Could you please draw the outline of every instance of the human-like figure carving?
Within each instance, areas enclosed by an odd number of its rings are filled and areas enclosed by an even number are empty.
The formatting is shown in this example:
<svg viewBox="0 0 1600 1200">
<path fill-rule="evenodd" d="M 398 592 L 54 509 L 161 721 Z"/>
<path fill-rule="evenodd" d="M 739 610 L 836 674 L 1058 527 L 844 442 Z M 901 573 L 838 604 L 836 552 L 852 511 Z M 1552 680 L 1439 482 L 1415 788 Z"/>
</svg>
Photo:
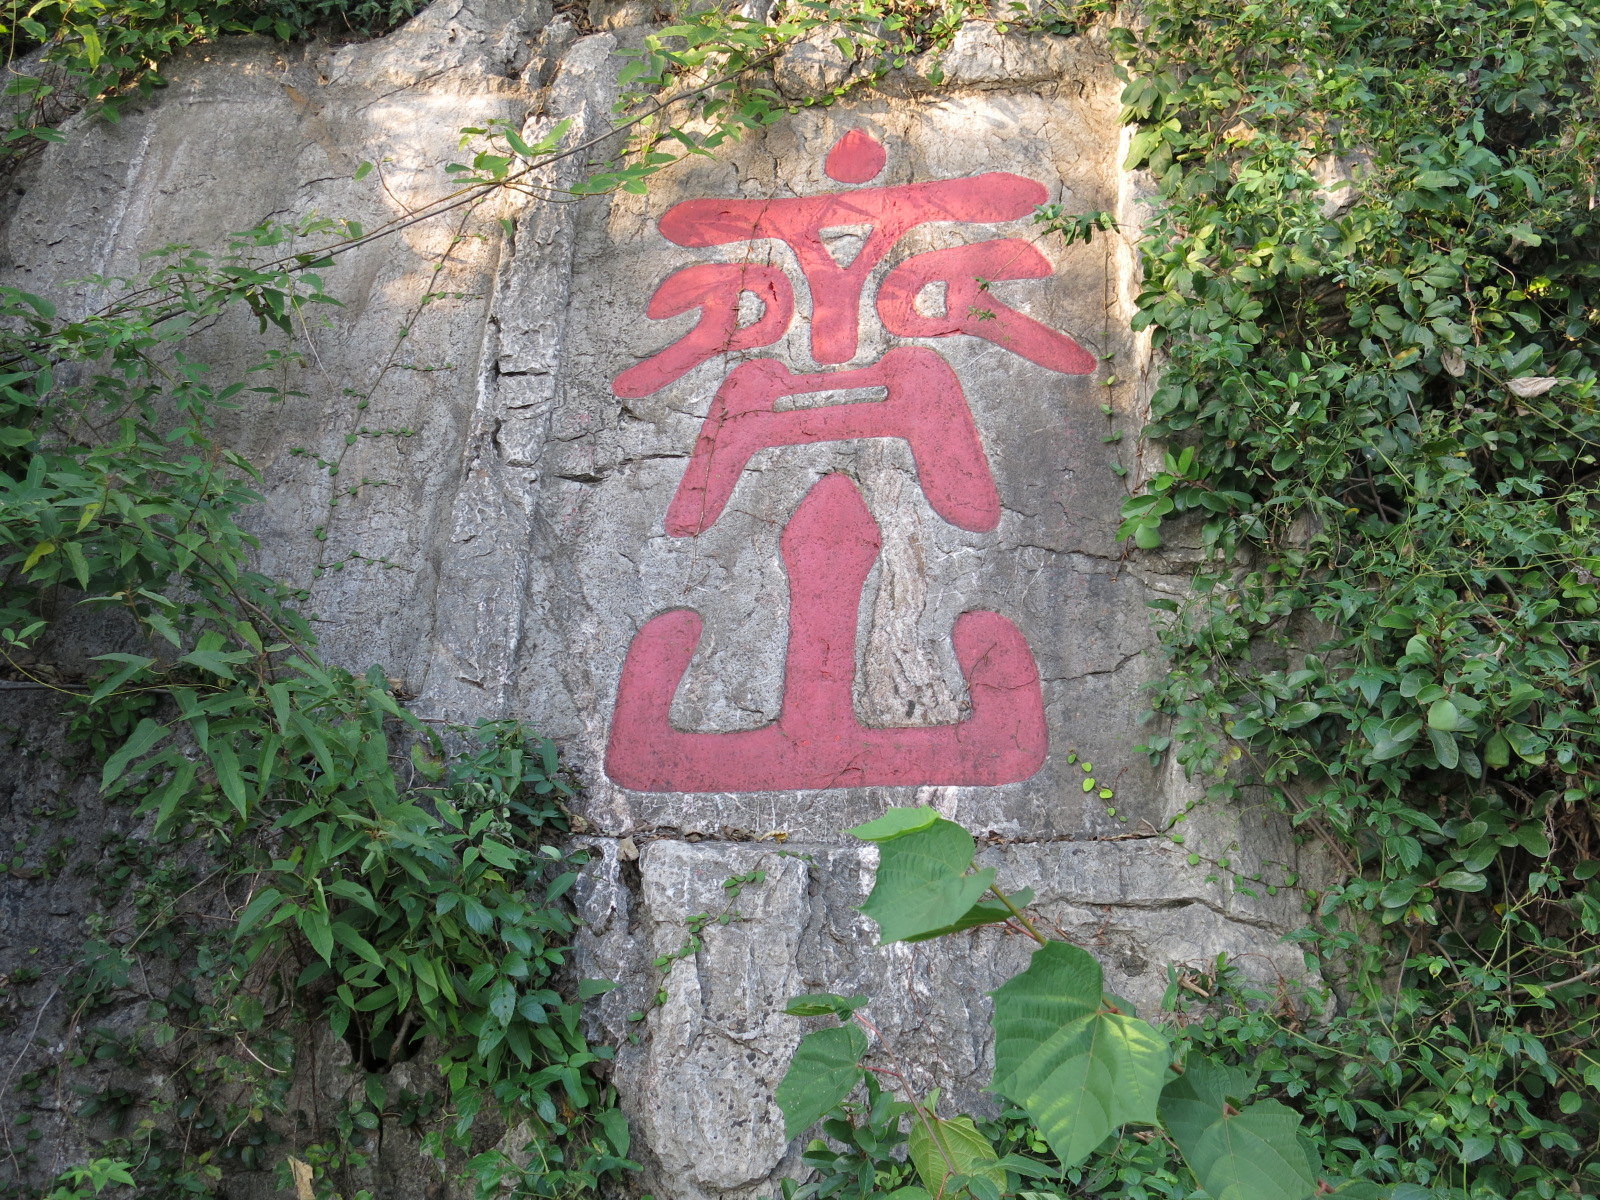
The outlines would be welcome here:
<svg viewBox="0 0 1600 1200">
<path fill-rule="evenodd" d="M 752 454 L 761 448 L 867 437 L 898 437 L 908 442 L 929 504 L 944 520 L 969 531 L 988 532 L 998 525 L 1000 501 L 967 403 L 955 373 L 939 355 L 925 348 L 902 347 L 889 351 L 876 365 L 855 370 L 796 375 L 775 359 L 762 359 L 737 366 L 716 394 L 682 481 L 667 513 L 666 530 L 674 536 L 696 536 L 716 522 Z M 776 400 L 821 391 L 881 387 L 888 393 L 884 400 L 776 411 Z"/>
<path fill-rule="evenodd" d="M 857 621 L 865 582 L 880 549 L 879 531 L 853 482 L 835 474 L 817 484 L 795 512 L 779 542 L 790 583 L 790 625 L 781 716 L 763 729 L 720 734 L 674 730 L 669 715 L 675 694 L 699 644 L 702 618 L 687 608 L 656 616 L 638 632 L 624 662 L 608 746 L 606 772 L 623 787 L 649 791 L 753 791 L 888 785 L 995 785 L 1028 779 L 1045 760 L 1047 738 L 1038 670 L 1026 643 L 1013 624 L 993 612 L 966 612 L 956 621 L 952 641 L 968 687 L 971 716 L 954 725 L 884 729 L 862 726 L 853 707 Z M 955 372 L 931 347 L 896 347 L 871 366 L 797 373 L 771 357 L 739 364 L 717 391 L 665 520 L 669 535 L 698 536 L 719 519 L 752 455 L 763 448 L 871 437 L 900 437 L 910 446 L 923 492 L 939 516 L 964 530 L 995 530 L 1001 506 L 976 425 Z M 858 352 L 863 286 L 907 231 L 930 222 L 998 222 L 1026 216 L 1047 197 L 1042 184 L 998 171 L 969 178 L 848 190 L 807 197 L 695 199 L 674 205 L 658 223 L 662 234 L 682 246 L 711 247 L 764 239 L 783 241 L 793 252 L 810 288 L 812 354 L 819 365 L 847 364 Z M 1056 372 L 1088 374 L 1096 361 L 1072 339 L 992 299 L 986 281 L 1044 277 L 1051 271 L 1043 255 L 1019 238 L 994 240 L 913 255 L 887 273 L 873 308 L 897 337 L 937 338 L 960 334 L 980 337 Z M 619 375 L 612 386 L 619 397 L 647 396 L 720 353 L 771 346 L 787 332 L 795 313 L 793 289 L 780 269 L 757 264 L 719 262 L 679 270 L 660 286 L 647 311 L 654 318 L 701 310 L 696 326 L 672 345 Z M 831 149 L 824 170 L 842 184 L 869 184 L 885 167 L 884 147 L 862 131 L 851 131 Z M 778 409 L 785 397 L 882 387 L 883 400 Z M 847 263 L 834 258 L 823 235 L 841 226 L 863 231 L 861 250 Z M 933 316 L 917 306 L 930 284 L 943 287 L 943 312 Z M 741 326 L 740 299 L 749 292 L 762 303 L 761 316 Z"/>
<path fill-rule="evenodd" d="M 790 624 L 782 706 L 778 720 L 762 729 L 722 733 L 681 732 L 669 720 L 673 699 L 699 643 L 703 622 L 692 610 L 678 609 L 653 618 L 636 634 L 623 666 L 606 758 L 608 777 L 628 789 L 662 792 L 729 792 L 899 785 L 998 785 L 1028 779 L 1044 761 L 1048 742 L 1038 668 L 1024 639 L 1012 623 L 994 612 L 964 612 L 955 623 L 952 642 L 968 689 L 971 715 L 955 725 L 872 729 L 857 720 L 853 702 L 858 614 L 865 581 L 881 549 L 880 532 L 851 479 L 834 473 L 815 485 L 797 509 L 779 541 L 790 587 Z"/>
</svg>

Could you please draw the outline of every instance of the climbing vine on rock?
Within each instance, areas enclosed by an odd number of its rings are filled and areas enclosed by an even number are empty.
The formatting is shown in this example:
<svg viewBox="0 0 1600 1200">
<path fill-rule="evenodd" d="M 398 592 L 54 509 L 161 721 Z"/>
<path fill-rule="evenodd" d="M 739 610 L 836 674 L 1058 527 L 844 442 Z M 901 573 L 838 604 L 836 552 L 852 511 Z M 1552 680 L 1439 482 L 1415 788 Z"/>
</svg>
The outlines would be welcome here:
<svg viewBox="0 0 1600 1200">
<path fill-rule="evenodd" d="M 1600 17 L 1564 0 L 1288 0 L 1153 0 L 1112 36 L 1128 70 L 1129 167 L 1147 171 L 1163 202 L 1146 241 L 1139 319 L 1164 357 L 1149 430 L 1169 451 L 1125 508 L 1123 533 L 1146 552 L 1191 535 L 1211 555 L 1188 602 L 1157 602 L 1172 668 L 1152 699 L 1171 729 L 1150 741 L 1231 801 L 1252 783 L 1345 863 L 1345 880 L 1317 897 L 1305 943 L 1341 986 L 1340 1006 L 1249 994 L 1221 964 L 1167 1032 L 1133 1018 L 1070 947 L 1051 942 L 998 1000 L 997 1090 L 1015 1105 L 1001 1121 L 938 1117 L 922 1098 L 899 1099 L 861 1064 L 870 1038 L 852 999 L 809 997 L 794 1011 L 841 1021 L 809 1036 L 782 1101 L 796 1133 L 818 1117 L 834 1143 L 810 1147 L 811 1195 L 944 1194 L 1247 1196 L 1335 1189 L 1349 1195 L 1540 1198 L 1599 1195 L 1600 1058 L 1593 1049 L 1600 966 L 1597 488 L 1600 234 L 1594 226 Z M 59 1184 L 62 1197 L 134 1184 L 203 1194 L 228 1166 L 279 1162 L 289 1185 L 353 1191 L 371 1132 L 389 1119 L 429 1127 L 487 1194 L 579 1194 L 626 1166 L 629 1140 L 570 996 L 557 991 L 575 855 L 562 843 L 564 780 L 546 745 L 514 726 L 437 731 L 408 712 L 380 672 L 355 676 L 322 662 L 290 592 L 249 569 L 249 467 L 213 440 L 212 418 L 245 384 L 213 384 L 183 348 L 188 329 L 242 304 L 269 330 L 329 298 L 320 275 L 342 251 L 533 177 L 559 144 L 485 127 L 497 144 L 461 166 L 458 191 L 382 229 L 262 226 L 212 255 L 183 250 L 133 299 L 89 317 L 62 318 L 38 296 L 0 292 L 0 642 L 9 673 L 74 707 L 107 789 L 162 836 L 184 833 L 195 860 L 155 864 L 136 837 L 106 851 L 140 886 L 131 940 L 103 927 L 65 995 L 86 1021 L 72 1057 L 133 1064 L 182 1039 L 191 1103 L 109 1089 L 91 1103 L 136 1120 Z M 965 6 L 802 4 L 765 23 L 710 9 L 651 34 L 636 55 L 619 130 L 576 148 L 604 172 L 579 189 L 640 188 L 651 172 L 795 108 L 761 74 L 784 46 L 835 23 L 854 87 L 949 39 Z M 65 74 L 12 83 L 23 113 L 9 144 L 52 137 L 51 87 L 107 106 L 149 84 L 167 52 L 245 21 L 223 9 L 56 4 L 11 12 L 14 54 L 37 48 Z M 911 939 L 991 921 L 1025 922 L 1025 900 L 990 889 L 953 825 L 862 829 L 886 851 L 871 911 L 887 938 Z M 282 1148 L 277 1128 L 305 1017 L 347 1040 L 362 1063 L 392 1065 L 429 1046 L 440 1085 L 422 1092 L 368 1078 L 328 1140 Z M 1021 1047 L 1027 1007 L 1050 1009 L 1050 1028 L 1097 1031 L 1075 1094 Z M 138 1038 L 91 1021 L 160 955 L 172 985 Z M 52 671 L 58 615 L 86 608 L 107 634 L 85 676 Z M 525 1145 L 472 1143 L 475 1118 L 533 1114 Z M 1014 17 L 1018 28 L 1071 33 L 1101 5 Z M 1246 1178 L 1255 1159 L 1226 1149 L 1248 1134 L 1278 1155 L 1272 1179 Z M 218 936 L 179 938 L 193 895 L 208 896 Z M 1106 214 L 1043 214 L 1070 241 L 1106 227 Z M 260 30 L 293 37 L 296 19 L 251 8 Z M 899 852 L 940 840 L 915 866 Z"/>
<path fill-rule="evenodd" d="M 599 988 L 563 978 L 572 920 L 562 901 L 583 858 L 565 844 L 565 780 L 548 746 L 513 724 L 436 728 L 409 712 L 379 668 L 355 675 L 322 661 L 293 591 L 253 571 L 241 514 L 254 500 L 251 465 L 214 438 L 215 418 L 296 351 L 270 345 L 332 299 L 322 279 L 343 252 L 448 213 L 459 224 L 482 202 L 577 154 L 592 174 L 580 191 L 632 187 L 671 158 L 627 142 L 632 128 L 694 152 L 778 115 L 753 73 L 777 48 L 841 13 L 806 7 L 775 28 L 707 11 L 654 39 L 613 129 L 582 145 L 566 145 L 566 126 L 527 140 L 509 124 L 466 131 L 495 143 L 452 168 L 454 190 L 374 230 L 328 219 L 258 227 L 217 248 L 176 247 L 145 281 L 92 280 L 118 298 L 92 314 L 63 316 L 39 295 L 0 291 L 0 650 L 8 683 L 52 698 L 96 757 L 105 799 L 130 814 L 99 850 L 115 862 L 81 963 L 41 1001 L 70 1005 L 71 1044 L 57 1062 L 18 1074 L 18 1092 L 41 1098 L 62 1088 L 59 1070 L 99 1064 L 170 1079 L 171 1088 L 113 1087 L 76 1105 L 76 1117 L 110 1122 L 102 1154 L 58 1177 L 62 1198 L 119 1186 L 207 1194 L 232 1172 L 274 1168 L 299 1193 L 362 1195 L 383 1129 L 409 1125 L 486 1195 L 562 1196 L 590 1191 L 629 1164 L 629 1134 L 604 1075 L 605 1049 L 587 1044 L 577 1006 Z M 231 11 L 60 5 L 15 12 L 13 55 L 32 42 L 110 120 L 120 98 L 155 85 L 158 62 L 174 49 L 233 28 Z M 365 1076 L 327 1130 L 291 1122 L 320 1030 L 344 1040 Z M 255 378 L 213 383 L 188 339 L 235 307 L 256 317 L 266 344 Z M 903 18 L 863 9 L 853 27 L 876 54 L 897 51 Z M 56 137 L 37 102 L 21 114 L 10 142 Z M 36 1177 L 30 1133 L 6 1145 L 11 1166 Z M 691 103 L 706 122 L 690 135 L 663 115 Z M 431 1085 L 386 1074 L 422 1055 Z M 140 1005 L 139 1032 L 94 1022 Z M 12 92 L 40 102 L 50 85 L 23 75 Z M 485 1129 L 506 1135 L 485 1149 Z"/>
<path fill-rule="evenodd" d="M 160 70 L 172 55 L 191 45 L 210 42 L 225 34 L 258 34 L 289 42 L 317 34 L 364 37 L 384 33 L 421 8 L 417 0 L 120 0 L 48 0 L 27 4 L 12 1 L 0 13 L 0 35 L 4 36 L 9 77 L 4 91 L 9 126 L 0 132 L 0 168 L 38 149 L 42 143 L 64 139 L 56 124 L 84 107 L 109 120 L 118 120 L 125 104 L 166 84 Z"/>
</svg>

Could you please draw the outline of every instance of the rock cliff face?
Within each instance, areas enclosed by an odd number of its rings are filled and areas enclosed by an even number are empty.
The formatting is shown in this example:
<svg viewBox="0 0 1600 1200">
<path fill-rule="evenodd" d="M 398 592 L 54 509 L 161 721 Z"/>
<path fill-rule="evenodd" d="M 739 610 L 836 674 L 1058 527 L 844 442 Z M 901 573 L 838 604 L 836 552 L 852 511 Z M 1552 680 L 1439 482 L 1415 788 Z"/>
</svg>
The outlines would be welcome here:
<svg viewBox="0 0 1600 1200">
<path fill-rule="evenodd" d="M 622 1044 L 617 1075 L 649 1165 L 641 1187 L 667 1199 L 764 1194 L 793 1162 L 771 1094 L 804 1024 L 780 1013 L 790 994 L 823 989 L 871 994 L 875 1023 L 936 1081 L 974 1103 L 985 1074 L 987 991 L 1022 964 L 1029 947 L 992 928 L 930 945 L 878 949 L 859 904 L 871 861 L 842 831 L 891 805 L 928 804 L 987 838 L 983 854 L 1013 886 L 1033 886 L 1049 919 L 1102 954 L 1111 989 L 1154 1009 L 1170 963 L 1238 956 L 1268 980 L 1300 966 L 1278 937 L 1297 916 L 1289 901 L 1240 893 L 1204 859 L 1232 846 L 1233 866 L 1293 861 L 1295 850 L 1263 819 L 1203 808 L 1182 851 L 1154 832 L 1196 799 L 1178 774 L 1137 754 L 1141 685 L 1161 671 L 1145 605 L 1184 586 L 1184 554 L 1131 554 L 1115 541 L 1118 503 L 1142 468 L 1137 433 L 1150 356 L 1129 330 L 1136 257 L 1117 233 L 1068 247 L 1028 219 L 1037 203 L 1114 212 L 1129 233 L 1143 221 L 1135 181 L 1122 172 L 1116 79 L 1100 38 L 1011 37 L 977 23 L 944 56 L 939 87 L 917 63 L 849 102 L 801 112 L 718 154 L 663 171 L 643 194 L 571 199 L 582 159 L 553 168 L 543 193 L 424 222 L 348 254 L 328 282 L 345 305 L 295 339 L 304 361 L 283 366 L 298 400 L 245 406 L 230 418 L 232 441 L 266 477 L 258 521 L 266 569 L 311 589 L 325 651 L 353 667 L 380 661 L 429 716 L 520 718 L 558 740 L 585 787 L 581 811 L 596 860 L 580 887 L 582 973 L 620 980 L 596 1018 Z M 135 275 L 141 253 L 315 210 L 377 226 L 442 194 L 460 129 L 500 118 L 539 133 L 568 118 L 577 143 L 605 132 L 636 10 L 598 2 L 583 30 L 539 1 L 441 0 L 397 34 L 371 44 L 289 51 L 263 44 L 228 44 L 178 65 L 171 86 L 117 126 L 82 123 L 20 178 L 3 223 L 9 282 L 37 289 L 86 275 Z M 723 879 L 758 868 L 768 875 L 662 984 L 651 959 L 680 946 L 691 914 L 723 911 Z M 777 84 L 796 97 L 849 71 L 822 38 L 779 62 Z M 243 321 L 209 331 L 206 350 L 222 373 L 255 359 L 260 335 Z M 1077 754 L 1116 795 L 1116 815 L 1084 782 Z"/>
</svg>

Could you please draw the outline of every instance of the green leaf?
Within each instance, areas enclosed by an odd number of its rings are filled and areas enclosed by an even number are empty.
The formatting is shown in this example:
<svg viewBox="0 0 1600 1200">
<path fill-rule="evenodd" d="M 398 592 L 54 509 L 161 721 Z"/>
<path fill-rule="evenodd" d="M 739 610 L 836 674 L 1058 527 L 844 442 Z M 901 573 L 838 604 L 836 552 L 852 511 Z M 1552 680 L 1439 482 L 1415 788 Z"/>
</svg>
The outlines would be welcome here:
<svg viewBox="0 0 1600 1200">
<path fill-rule="evenodd" d="M 1507 767 L 1510 757 L 1510 745 L 1503 733 L 1495 732 L 1488 740 L 1484 747 L 1483 756 L 1485 764 L 1491 768 L 1498 769 Z"/>
<path fill-rule="evenodd" d="M 437 782 L 444 776 L 445 764 L 441 759 L 436 757 L 421 743 L 414 743 L 410 749 L 410 756 L 413 767 L 422 778 L 429 782 Z"/>
<path fill-rule="evenodd" d="M 865 841 L 881 842 L 910 833 L 918 832 L 927 829 L 940 819 L 937 811 L 930 807 L 913 808 L 891 808 L 880 818 L 846 830 L 848 834 Z"/>
<path fill-rule="evenodd" d="M 108 789 L 119 779 L 135 759 L 145 754 L 168 733 L 166 727 L 150 718 L 144 718 L 138 724 L 127 740 L 111 757 L 106 763 L 102 773 L 102 790 Z"/>
<path fill-rule="evenodd" d="M 103 700 L 134 675 L 152 666 L 156 662 L 153 658 L 128 654 L 108 654 L 96 656 L 95 661 L 114 661 L 122 664 L 121 668 L 101 681 L 90 696 L 91 704 Z"/>
<path fill-rule="evenodd" d="M 180 803 L 190 798 L 190 789 L 196 774 L 196 763 L 188 759 L 181 759 L 177 764 L 170 778 L 158 789 L 141 802 L 139 811 L 144 812 L 153 807 L 156 813 L 156 833 L 164 836 L 169 830 L 169 824 Z"/>
<path fill-rule="evenodd" d="M 1027 969 L 994 992 L 995 1068 L 992 1089 L 1023 1107 L 1067 1168 L 1080 1163 L 1113 1131 L 1127 1122 L 1155 1123 L 1158 1098 L 1169 1061 L 1169 1047 L 1160 1031 L 1138 1018 L 1104 1010 L 1103 977 L 1098 961 L 1080 948 L 1053 942 L 1035 951 Z"/>
<path fill-rule="evenodd" d="M 858 1062 L 868 1049 L 868 1036 L 857 1026 L 852 1024 L 831 1027 L 811 1033 L 801 1040 L 784 1078 L 776 1090 L 775 1098 L 785 1116 L 786 1136 L 793 1139 L 845 1100 L 858 1083 L 862 1072 Z"/>
<path fill-rule="evenodd" d="M 502 869 L 512 869 L 516 865 L 517 855 L 513 849 L 495 840 L 486 838 L 477 846 L 483 858 L 495 866 Z"/>
<path fill-rule="evenodd" d="M 860 909 L 878 923 L 881 945 L 950 927 L 964 916 L 989 887 L 996 873 L 993 867 L 968 875 L 976 846 L 970 834 L 957 824 L 938 817 L 920 830 L 895 832 L 880 842 L 880 860 L 873 890 Z"/>
<path fill-rule="evenodd" d="M 1000 1189 L 1006 1188 L 1006 1172 L 998 1163 L 998 1155 L 991 1144 L 976 1128 L 971 1118 L 964 1116 L 945 1120 L 920 1112 L 914 1116 L 908 1140 L 908 1154 L 925 1186 L 936 1198 L 944 1195 L 947 1182 L 951 1176 L 977 1176 L 989 1179 Z"/>
<path fill-rule="evenodd" d="M 79 583 L 80 587 L 87 589 L 89 585 L 89 567 L 81 546 L 76 542 L 68 542 L 62 543 L 62 549 L 69 566 Z"/>
<path fill-rule="evenodd" d="M 246 934 L 270 912 L 277 908 L 282 898 L 280 891 L 272 887 L 267 887 L 258 892 L 246 906 L 237 919 L 234 931 L 234 937 L 240 937 Z"/>
<path fill-rule="evenodd" d="M 1215 1200 L 1305 1200 L 1317 1189 L 1317 1174 L 1300 1141 L 1299 1115 L 1272 1099 L 1245 1105 L 1250 1079 L 1245 1072 L 1191 1056 L 1183 1075 L 1169 1083 L 1161 1098 L 1160 1115 L 1202 1188 Z"/>
<path fill-rule="evenodd" d="M 208 753 L 220 787 L 240 818 L 246 817 L 248 808 L 248 797 L 237 758 L 232 747 L 218 739 L 209 745 Z"/>
<path fill-rule="evenodd" d="M 491 991 L 488 1001 L 488 1010 L 491 1017 L 502 1026 L 508 1025 L 515 1013 L 517 1002 L 517 994 L 515 985 L 510 979 L 502 979 Z"/>
<path fill-rule="evenodd" d="M 326 963 L 331 963 L 333 944 L 333 933 L 326 914 L 302 908 L 296 912 L 296 922 L 300 930 L 317 954 Z"/>
<path fill-rule="evenodd" d="M 196 650 L 182 656 L 178 661 L 192 664 L 209 673 L 214 674 L 224 679 L 232 681 L 238 679 L 232 668 L 232 663 L 239 661 L 246 656 L 235 653 L 226 653 L 215 650 Z"/>
<path fill-rule="evenodd" d="M 596 1114 L 596 1118 L 615 1154 L 621 1157 L 627 1157 L 631 1144 L 631 1135 L 626 1115 L 618 1108 L 608 1108 Z"/>
<path fill-rule="evenodd" d="M 1183 1074 L 1167 1083 L 1160 1100 L 1159 1115 L 1169 1132 L 1182 1127 L 1187 1135 L 1198 1136 L 1230 1104 L 1239 1109 L 1248 1103 L 1255 1087 L 1256 1075 L 1242 1068 L 1227 1066 L 1197 1055 L 1191 1055 L 1185 1063 Z"/>
<path fill-rule="evenodd" d="M 259 999 L 249 994 L 245 994 L 235 999 L 232 1008 L 233 1015 L 246 1032 L 254 1032 L 260 1028 L 264 1018 L 264 1007 Z"/>
<path fill-rule="evenodd" d="M 361 958 L 381 968 L 385 964 L 383 959 L 369 941 L 346 922 L 340 921 L 332 925 L 332 934 L 335 941 L 356 953 Z"/>
<path fill-rule="evenodd" d="M 1427 719 L 1429 728 L 1446 732 L 1453 732 L 1463 728 L 1466 723 L 1462 719 L 1457 706 L 1448 698 L 1435 701 L 1429 708 Z"/>
<path fill-rule="evenodd" d="M 1524 825 L 1515 832 L 1516 843 L 1529 853 L 1540 858 L 1548 858 L 1552 852 L 1551 844 L 1541 828 L 1535 825 Z"/>
<path fill-rule="evenodd" d="M 1301 727 L 1322 714 L 1321 704 L 1310 701 L 1303 701 L 1285 706 L 1277 711 L 1276 722 L 1285 731 Z"/>
<path fill-rule="evenodd" d="M 829 993 L 796 995 L 783 1010 L 788 1015 L 807 1017 L 833 1015 L 842 1020 L 847 1019 L 852 1012 L 868 1003 L 868 998 L 863 996 L 844 997 Z"/>
<path fill-rule="evenodd" d="M 1461 870 L 1455 870 L 1444 874 L 1438 881 L 1438 887 L 1465 892 L 1476 892 L 1484 890 L 1487 886 L 1486 878 L 1478 873 Z"/>
<path fill-rule="evenodd" d="M 950 925 L 902 939 L 908 943 L 914 943 L 984 925 L 1003 922 L 1011 918 L 1011 910 L 997 902 L 979 902 Z M 1008 897 L 1017 909 L 1024 908 L 1033 901 L 1033 889 L 1024 888 Z"/>
<path fill-rule="evenodd" d="M 1460 749 L 1453 734 L 1429 727 L 1428 735 L 1437 760 L 1441 767 L 1448 770 L 1456 769 L 1460 761 Z"/>
</svg>

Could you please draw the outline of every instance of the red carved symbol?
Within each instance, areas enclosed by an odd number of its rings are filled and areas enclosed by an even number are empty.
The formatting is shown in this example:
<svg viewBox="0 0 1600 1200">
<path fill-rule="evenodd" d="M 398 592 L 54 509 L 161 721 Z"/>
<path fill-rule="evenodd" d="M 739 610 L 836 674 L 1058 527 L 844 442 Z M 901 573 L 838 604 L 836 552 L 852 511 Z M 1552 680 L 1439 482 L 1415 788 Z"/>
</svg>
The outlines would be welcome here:
<svg viewBox="0 0 1600 1200">
<path fill-rule="evenodd" d="M 923 490 L 934 510 L 947 522 L 973 532 L 994 530 L 1001 515 L 999 497 L 969 409 L 955 373 L 943 359 L 929 349 L 901 347 L 890 351 L 875 365 L 854 370 L 795 375 L 777 360 L 763 359 L 736 367 L 716 394 L 681 483 L 667 513 L 666 530 L 673 536 L 697 536 L 717 521 L 750 457 L 761 448 L 857 438 L 898 437 L 909 442 Z M 777 399 L 816 392 L 882 386 L 888 392 L 885 400 L 775 411 Z"/>
<path fill-rule="evenodd" d="M 775 199 L 706 198 L 682 202 L 669 209 L 658 222 L 661 234 L 681 246 L 708 247 L 768 238 L 784 241 L 794 252 L 811 290 L 813 355 L 819 364 L 847 363 L 857 352 L 862 288 L 872 271 L 907 231 L 928 222 L 992 222 L 1013 220 L 1028 215 L 1048 197 L 1042 184 L 1013 174 L 998 172 L 967 178 Z M 836 179 L 855 181 L 875 175 L 882 165 L 882 148 L 864 134 L 854 140 L 847 134 L 829 156 L 827 168 Z M 847 266 L 835 260 L 820 234 L 827 229 L 862 225 L 869 229 L 864 245 Z"/>
<path fill-rule="evenodd" d="M 862 130 L 854 129 L 844 134 L 830 151 L 825 161 L 824 170 L 829 177 L 840 182 L 860 184 L 868 182 L 880 173 L 887 161 L 883 145 Z"/>
<path fill-rule="evenodd" d="M 1097 361 L 1073 339 L 999 303 L 983 289 L 980 281 L 1048 277 L 1053 269 L 1043 254 L 1021 239 L 1002 239 L 917 254 L 894 267 L 880 288 L 876 306 L 886 329 L 898 336 L 932 338 L 961 333 L 983 338 L 1049 369 L 1066 374 L 1091 374 Z M 936 282 L 945 284 L 945 314 L 931 318 L 916 311 L 913 301 L 926 285 Z"/>
<path fill-rule="evenodd" d="M 879 729 L 864 727 L 853 712 L 857 620 L 864 584 L 881 547 L 879 531 L 852 480 L 831 474 L 817 484 L 798 507 L 779 542 L 790 585 L 790 626 L 782 709 L 776 722 L 760 729 L 716 734 L 677 731 L 668 719 L 673 698 L 699 643 L 703 622 L 692 610 L 675 610 L 653 618 L 636 634 L 623 666 L 606 758 L 606 774 L 619 785 L 638 791 L 727 792 L 905 785 L 992 786 L 1029 779 L 1045 761 L 1048 740 L 1038 670 L 1025 641 L 1013 624 L 994 612 L 964 612 L 955 623 L 952 641 L 970 696 L 971 717 L 950 726 Z"/>
<path fill-rule="evenodd" d="M 780 269 L 765 264 L 702 264 L 679 270 L 660 284 L 646 311 L 651 318 L 664 319 L 699 307 L 702 318 L 690 332 L 669 347 L 618 375 L 612 384 L 614 393 L 621 398 L 639 398 L 653 393 L 717 354 L 771 345 L 784 335 L 793 317 L 793 293 L 789 281 Z M 753 294 L 765 305 L 761 316 L 749 326 L 738 326 L 739 298 L 745 291 Z"/>
</svg>

